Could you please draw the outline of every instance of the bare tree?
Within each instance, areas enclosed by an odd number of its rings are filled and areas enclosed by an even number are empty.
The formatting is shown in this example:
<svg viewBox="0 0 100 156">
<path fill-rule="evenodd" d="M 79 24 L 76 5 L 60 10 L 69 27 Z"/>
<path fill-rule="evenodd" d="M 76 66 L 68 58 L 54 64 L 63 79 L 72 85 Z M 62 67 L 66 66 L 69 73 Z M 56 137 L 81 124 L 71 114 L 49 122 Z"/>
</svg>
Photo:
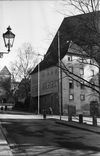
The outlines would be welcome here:
<svg viewBox="0 0 100 156">
<path fill-rule="evenodd" d="M 63 1 L 68 3 L 69 5 L 74 6 L 77 10 L 78 11 L 84 14 L 87 13 L 94 12 L 99 10 L 99 0 L 67 0 L 69 1 L 64 0 Z"/>
<path fill-rule="evenodd" d="M 19 47 L 17 54 L 18 52 L 18 57 L 17 55 L 16 60 L 15 62 L 11 64 L 11 71 L 12 79 L 13 83 L 17 81 L 20 81 L 19 86 L 17 91 L 17 95 L 18 97 L 27 99 L 29 95 L 30 89 L 30 73 L 35 67 L 38 62 L 38 55 L 37 57 L 35 51 L 32 47 L 30 43 L 24 43 L 20 49 Z"/>
<path fill-rule="evenodd" d="M 17 58 L 16 56 L 16 61 L 13 63 L 12 61 L 11 66 L 11 72 L 14 79 L 18 79 L 20 80 L 24 78 L 25 80 L 25 78 L 29 78 L 29 75 L 31 71 L 32 70 L 34 69 L 38 61 L 38 57 L 36 55 L 35 51 L 32 47 L 30 43 L 24 43 L 20 49 L 19 47 L 17 54 L 18 52 Z"/>
<path fill-rule="evenodd" d="M 72 14 L 75 18 L 72 19 L 75 20 L 71 23 L 69 32 L 73 32 L 72 33 L 69 40 L 78 45 L 79 47 L 80 45 L 81 51 L 79 48 L 79 53 L 84 61 L 83 62 L 83 63 L 90 64 L 94 66 L 97 66 L 99 71 L 98 76 L 99 83 L 98 85 L 94 85 L 94 84 L 88 81 L 87 81 L 75 74 L 70 72 L 64 65 L 62 62 L 60 67 L 66 74 L 68 76 L 72 78 L 76 81 L 78 81 L 82 80 L 86 83 L 83 84 L 94 89 L 98 94 L 100 100 L 100 20 L 99 15 L 100 17 L 99 7 L 100 3 L 99 0 L 63 0 L 61 1 L 62 3 L 64 8 L 68 7 L 68 5 L 73 7 L 74 8 Z M 97 62 L 95 64 L 91 61 L 94 60 Z M 88 62 L 87 63 L 88 57 L 90 61 Z M 74 12 L 78 14 L 77 15 L 75 14 L 74 13 Z M 86 55 L 83 54 L 84 51 Z M 75 24 L 72 24 L 74 23 L 75 21 Z M 74 51 L 76 50 L 74 49 L 73 49 Z M 78 26 L 77 24 L 78 22 Z"/>
<path fill-rule="evenodd" d="M 76 20 L 78 20 L 79 24 L 79 25 L 75 27 L 75 29 L 73 31 L 73 36 L 75 33 L 76 39 L 73 39 L 73 42 L 76 43 L 81 46 L 82 49 L 85 50 L 90 58 L 94 58 L 100 65 L 100 52 L 99 54 L 100 48 L 100 20 L 99 15 L 100 17 L 99 8 L 99 0 L 62 0 L 63 3 L 64 1 L 64 5 L 66 8 L 66 5 L 70 5 L 76 9 L 77 9 L 77 13 Z M 79 17 L 80 12 L 81 14 Z"/>
</svg>

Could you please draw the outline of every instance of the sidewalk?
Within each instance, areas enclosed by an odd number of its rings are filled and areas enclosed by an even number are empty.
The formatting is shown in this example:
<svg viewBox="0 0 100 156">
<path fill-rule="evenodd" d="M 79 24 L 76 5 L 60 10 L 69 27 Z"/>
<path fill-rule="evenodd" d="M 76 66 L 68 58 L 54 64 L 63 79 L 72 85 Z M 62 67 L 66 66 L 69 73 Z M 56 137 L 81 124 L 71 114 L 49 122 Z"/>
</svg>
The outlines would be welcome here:
<svg viewBox="0 0 100 156">
<path fill-rule="evenodd" d="M 73 121 L 69 122 L 64 120 L 54 119 L 57 124 L 61 124 L 66 126 L 70 126 L 71 127 L 76 128 L 87 131 L 95 133 L 100 134 L 100 126 L 95 126 L 83 123 L 80 124 L 80 123 Z"/>
<path fill-rule="evenodd" d="M 8 143 L 7 142 L 6 137 L 3 131 L 3 129 L 1 125 L 1 122 L 0 125 L 0 156 L 13 156 L 10 148 Z"/>
</svg>

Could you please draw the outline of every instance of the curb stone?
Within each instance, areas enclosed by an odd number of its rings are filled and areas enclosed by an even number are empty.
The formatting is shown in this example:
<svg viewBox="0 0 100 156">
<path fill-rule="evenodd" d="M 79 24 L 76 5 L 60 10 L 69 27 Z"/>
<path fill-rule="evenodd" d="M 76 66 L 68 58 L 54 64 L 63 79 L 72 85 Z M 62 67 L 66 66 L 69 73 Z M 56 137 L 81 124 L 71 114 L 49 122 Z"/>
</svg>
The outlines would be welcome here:
<svg viewBox="0 0 100 156">
<path fill-rule="evenodd" d="M 2 149 L 1 151 L 0 149 L 0 156 L 13 156 L 12 152 L 11 151 L 10 147 L 7 141 L 6 132 L 5 128 L 4 130 L 3 128 L 0 122 L 0 137 L 3 141 L 0 143 L 2 146 L 2 144 L 4 145 L 1 147 L 0 148 L 1 149 L 2 148 Z M 4 146 L 4 150 L 3 147 Z"/>
<path fill-rule="evenodd" d="M 56 123 L 59 124 L 60 124 L 71 127 L 76 128 L 87 131 L 92 132 L 98 134 L 100 134 L 100 127 L 96 126 L 89 125 L 84 123 L 81 124 L 73 121 L 72 122 L 64 121 L 60 120 L 62 121 L 60 121 L 56 119 Z"/>
</svg>

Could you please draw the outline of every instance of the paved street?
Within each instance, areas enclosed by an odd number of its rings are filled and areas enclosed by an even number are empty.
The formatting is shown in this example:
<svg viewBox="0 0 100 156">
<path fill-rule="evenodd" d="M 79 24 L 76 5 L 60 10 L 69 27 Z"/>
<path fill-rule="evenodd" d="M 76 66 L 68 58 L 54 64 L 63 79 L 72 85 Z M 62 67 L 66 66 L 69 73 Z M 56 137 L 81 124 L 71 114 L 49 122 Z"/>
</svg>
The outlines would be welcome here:
<svg viewBox="0 0 100 156">
<path fill-rule="evenodd" d="M 59 124 L 57 121 L 59 120 L 51 119 L 44 120 L 43 121 L 42 116 L 38 116 L 38 119 L 36 119 L 36 116 L 30 115 L 14 115 L 1 114 L 1 121 L 4 133 L 5 136 L 13 154 L 13 155 L 18 156 L 22 155 L 25 156 L 25 155 L 32 156 L 30 155 L 39 156 L 81 156 L 100 156 L 100 134 L 79 129 L 65 125 Z"/>
</svg>

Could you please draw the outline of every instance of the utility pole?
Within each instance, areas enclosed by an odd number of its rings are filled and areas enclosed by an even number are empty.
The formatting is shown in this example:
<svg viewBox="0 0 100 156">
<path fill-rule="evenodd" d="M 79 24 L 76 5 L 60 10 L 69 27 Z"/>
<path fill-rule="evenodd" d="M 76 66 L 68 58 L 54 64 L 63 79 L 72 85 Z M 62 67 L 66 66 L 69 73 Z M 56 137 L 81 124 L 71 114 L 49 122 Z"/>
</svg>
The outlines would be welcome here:
<svg viewBox="0 0 100 156">
<path fill-rule="evenodd" d="M 38 116 L 40 112 L 39 109 L 40 111 L 40 66 L 38 62 Z"/>
<path fill-rule="evenodd" d="M 99 105 L 100 103 L 100 64 L 99 67 L 98 77 L 99 89 Z"/>
<path fill-rule="evenodd" d="M 58 63 L 59 69 L 59 73 L 58 82 L 59 80 L 58 84 L 58 88 L 59 102 L 59 109 L 60 119 L 61 121 L 61 70 L 60 65 L 61 67 L 60 56 L 60 32 L 58 30 Z"/>
<path fill-rule="evenodd" d="M 40 61 L 38 64 L 38 116 L 40 113 Z M 35 55 L 40 56 L 44 57 L 44 55 L 38 53 L 38 54 Z"/>
</svg>

